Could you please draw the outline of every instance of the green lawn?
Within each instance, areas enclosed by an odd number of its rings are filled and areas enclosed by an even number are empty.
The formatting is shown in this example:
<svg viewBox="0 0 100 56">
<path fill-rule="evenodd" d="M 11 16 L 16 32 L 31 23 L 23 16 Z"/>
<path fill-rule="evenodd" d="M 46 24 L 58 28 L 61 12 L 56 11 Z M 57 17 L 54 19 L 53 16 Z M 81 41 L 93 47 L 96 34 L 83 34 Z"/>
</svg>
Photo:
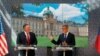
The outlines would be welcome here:
<svg viewBox="0 0 100 56">
<path fill-rule="evenodd" d="M 88 37 L 84 36 L 78 36 L 80 37 L 75 37 L 76 45 L 76 47 L 88 47 Z M 38 46 L 54 46 L 54 44 L 52 44 L 48 38 L 49 37 L 43 36 L 38 36 L 37 38 L 38 42 Z M 55 37 L 55 41 L 56 40 L 59 38 Z"/>
<path fill-rule="evenodd" d="M 76 37 L 75 39 L 76 43 L 76 47 L 88 47 L 88 37 L 80 36 L 81 37 Z"/>
</svg>

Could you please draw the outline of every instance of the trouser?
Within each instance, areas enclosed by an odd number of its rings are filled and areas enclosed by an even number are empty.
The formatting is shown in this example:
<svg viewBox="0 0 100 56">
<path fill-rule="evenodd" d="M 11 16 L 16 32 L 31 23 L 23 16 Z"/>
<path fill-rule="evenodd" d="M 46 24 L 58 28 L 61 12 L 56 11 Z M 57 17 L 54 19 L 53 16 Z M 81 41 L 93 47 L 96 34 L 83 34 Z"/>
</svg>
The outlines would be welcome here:
<svg viewBox="0 0 100 56">
<path fill-rule="evenodd" d="M 27 56 L 35 56 L 35 51 L 33 50 L 28 50 L 27 52 Z M 26 56 L 26 51 L 25 50 L 21 50 L 20 53 L 21 56 Z"/>
<path fill-rule="evenodd" d="M 71 51 L 65 51 L 65 56 L 73 56 L 73 52 Z M 63 54 L 64 51 L 58 51 L 58 56 L 64 56 L 64 52 Z"/>
</svg>

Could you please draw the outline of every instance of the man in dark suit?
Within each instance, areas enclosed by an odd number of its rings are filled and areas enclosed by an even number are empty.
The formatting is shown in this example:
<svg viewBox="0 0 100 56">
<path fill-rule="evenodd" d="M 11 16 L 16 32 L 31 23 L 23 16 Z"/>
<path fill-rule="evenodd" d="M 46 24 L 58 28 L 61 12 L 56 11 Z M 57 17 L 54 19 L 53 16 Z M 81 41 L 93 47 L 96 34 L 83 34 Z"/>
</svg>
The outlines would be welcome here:
<svg viewBox="0 0 100 56">
<path fill-rule="evenodd" d="M 23 27 L 24 31 L 18 34 L 17 39 L 17 44 L 20 45 L 26 45 L 24 46 L 33 45 L 37 45 L 37 41 L 36 37 L 34 33 L 30 32 L 30 25 L 28 24 L 24 24 Z M 28 50 L 28 55 L 26 56 L 35 56 L 35 51 L 33 50 Z M 20 53 L 21 56 L 25 56 L 26 54 L 26 52 L 25 54 L 26 50 L 21 50 Z"/>
<path fill-rule="evenodd" d="M 68 25 L 63 25 L 62 28 L 62 32 L 64 32 L 60 34 L 58 40 L 56 42 L 52 36 L 49 36 L 49 38 L 53 44 L 57 45 L 66 46 L 74 46 L 75 44 L 75 38 L 74 34 L 73 34 L 69 32 L 68 31 Z M 72 56 L 72 51 L 66 51 L 65 54 L 65 56 Z M 63 52 L 61 51 L 59 51 L 58 54 L 58 56 L 63 56 Z"/>
</svg>

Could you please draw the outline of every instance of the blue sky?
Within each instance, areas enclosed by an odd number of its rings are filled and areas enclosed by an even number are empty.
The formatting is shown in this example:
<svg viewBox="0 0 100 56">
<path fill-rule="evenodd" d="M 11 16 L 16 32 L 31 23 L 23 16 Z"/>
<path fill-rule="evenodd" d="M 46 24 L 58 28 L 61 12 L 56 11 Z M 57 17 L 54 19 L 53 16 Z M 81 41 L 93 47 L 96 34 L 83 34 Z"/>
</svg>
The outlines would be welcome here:
<svg viewBox="0 0 100 56">
<path fill-rule="evenodd" d="M 35 12 L 40 13 L 45 7 L 50 6 L 56 9 L 59 7 L 59 4 L 41 4 L 38 6 L 35 5 L 31 3 L 25 3 L 21 6 L 23 6 L 24 10 L 28 11 L 32 11 Z"/>
<path fill-rule="evenodd" d="M 49 6 L 51 11 L 53 12 L 55 18 L 57 18 L 57 20 L 64 21 L 64 20 L 68 21 L 72 21 L 77 23 L 84 24 L 85 23 L 85 19 L 84 21 L 83 18 L 88 19 L 88 15 L 87 11 L 88 13 L 87 8 L 87 4 L 75 3 L 77 4 L 65 4 L 51 3 L 43 3 L 38 6 L 35 5 L 31 3 L 23 3 L 22 5 L 23 9 L 20 10 L 23 11 L 25 15 L 26 16 L 30 15 L 37 16 L 41 16 L 42 17 L 44 12 L 47 8 Z"/>
</svg>

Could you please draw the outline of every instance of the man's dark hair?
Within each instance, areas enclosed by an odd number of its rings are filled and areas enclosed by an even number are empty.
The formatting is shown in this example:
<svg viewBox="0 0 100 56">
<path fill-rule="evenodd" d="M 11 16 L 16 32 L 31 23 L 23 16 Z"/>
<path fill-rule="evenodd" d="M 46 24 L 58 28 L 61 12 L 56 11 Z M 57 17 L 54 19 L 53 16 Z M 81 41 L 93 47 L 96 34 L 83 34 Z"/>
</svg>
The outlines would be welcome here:
<svg viewBox="0 0 100 56">
<path fill-rule="evenodd" d="M 68 28 L 68 25 L 64 25 L 61 27 L 65 27 Z"/>
<path fill-rule="evenodd" d="M 23 29 L 28 25 L 30 24 L 24 24 L 23 27 Z"/>
</svg>

